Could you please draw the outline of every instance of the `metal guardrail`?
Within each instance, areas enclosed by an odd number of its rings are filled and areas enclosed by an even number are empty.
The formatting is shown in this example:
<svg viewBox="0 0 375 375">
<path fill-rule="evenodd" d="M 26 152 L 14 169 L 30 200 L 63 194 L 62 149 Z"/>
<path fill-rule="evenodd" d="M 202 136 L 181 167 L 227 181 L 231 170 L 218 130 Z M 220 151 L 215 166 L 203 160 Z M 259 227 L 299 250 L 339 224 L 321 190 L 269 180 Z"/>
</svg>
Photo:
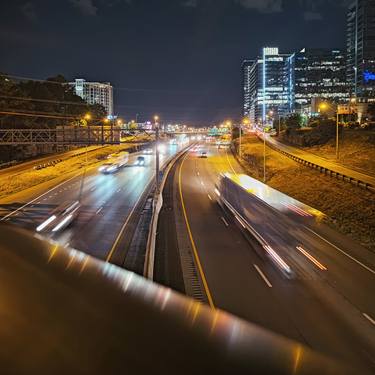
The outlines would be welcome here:
<svg viewBox="0 0 375 375">
<path fill-rule="evenodd" d="M 326 167 L 324 167 L 316 163 L 311 162 L 280 149 L 274 144 L 266 141 L 268 146 L 274 150 L 301 164 L 310 168 L 317 170 L 321 173 L 330 177 L 350 183 L 354 185 L 370 191 L 375 193 L 375 185 L 372 184 L 351 176 L 347 176 L 346 174 L 338 172 Z"/>
<path fill-rule="evenodd" d="M 344 364 L 340 364 L 312 351 L 301 344 L 286 339 L 219 310 L 213 310 L 168 288 L 162 287 L 128 271 L 93 258 L 78 251 L 47 242 L 23 230 L 0 224 L 0 282 L 2 299 L 1 312 L 2 328 L 0 332 L 0 367 L 3 374 L 157 374 L 245 374 L 326 375 L 365 374 L 365 372 L 352 370 Z"/>
</svg>

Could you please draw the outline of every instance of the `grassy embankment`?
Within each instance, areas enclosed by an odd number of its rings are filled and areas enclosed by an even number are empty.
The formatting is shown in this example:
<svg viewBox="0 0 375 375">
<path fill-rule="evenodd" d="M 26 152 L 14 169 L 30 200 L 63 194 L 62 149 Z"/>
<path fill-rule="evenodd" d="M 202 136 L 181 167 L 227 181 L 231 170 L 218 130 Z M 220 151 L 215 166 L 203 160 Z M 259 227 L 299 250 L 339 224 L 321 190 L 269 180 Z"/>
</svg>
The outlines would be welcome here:
<svg viewBox="0 0 375 375">
<path fill-rule="evenodd" d="M 353 168 L 370 174 L 375 176 L 375 131 L 369 132 L 371 131 L 345 130 L 340 140 L 340 163 L 350 168 Z M 336 144 L 335 140 L 331 140 L 331 141 L 323 145 L 303 148 L 303 150 L 307 151 L 328 159 L 335 160 L 336 158 Z"/>
<path fill-rule="evenodd" d="M 266 155 L 267 183 L 274 188 L 287 194 L 321 211 L 327 215 L 326 223 L 342 232 L 349 235 L 375 252 L 375 212 L 374 208 L 375 194 L 343 182 L 323 176 L 317 171 L 305 167 L 295 162 L 283 155 L 267 147 Z M 254 136 L 245 136 L 243 140 L 243 160 L 250 175 L 261 180 L 263 179 L 263 143 Z"/>
<path fill-rule="evenodd" d="M 37 185 L 42 183 L 72 172 L 81 170 L 86 166 L 90 166 L 105 158 L 107 155 L 124 151 L 133 145 L 123 144 L 125 145 L 107 146 L 87 153 L 87 164 L 85 154 L 75 157 L 70 158 L 59 163 L 54 166 L 49 167 L 39 170 L 35 170 L 31 169 L 25 172 L 22 172 L 16 175 L 7 176 L 1 177 L 0 188 L 0 199 L 7 197 L 7 196 Z"/>
</svg>

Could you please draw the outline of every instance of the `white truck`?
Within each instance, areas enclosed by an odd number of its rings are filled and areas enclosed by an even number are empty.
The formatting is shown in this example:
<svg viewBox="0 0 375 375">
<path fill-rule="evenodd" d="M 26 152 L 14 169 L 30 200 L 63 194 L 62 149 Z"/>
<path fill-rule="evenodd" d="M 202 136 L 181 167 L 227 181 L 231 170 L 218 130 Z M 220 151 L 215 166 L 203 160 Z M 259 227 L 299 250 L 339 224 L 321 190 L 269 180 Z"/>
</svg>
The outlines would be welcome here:
<svg viewBox="0 0 375 375">
<path fill-rule="evenodd" d="M 99 171 L 104 174 L 116 173 L 116 172 L 127 164 L 129 160 L 129 154 L 128 152 L 124 152 L 117 155 L 110 155 L 107 160 L 107 162 L 106 162 L 99 167 Z"/>
</svg>

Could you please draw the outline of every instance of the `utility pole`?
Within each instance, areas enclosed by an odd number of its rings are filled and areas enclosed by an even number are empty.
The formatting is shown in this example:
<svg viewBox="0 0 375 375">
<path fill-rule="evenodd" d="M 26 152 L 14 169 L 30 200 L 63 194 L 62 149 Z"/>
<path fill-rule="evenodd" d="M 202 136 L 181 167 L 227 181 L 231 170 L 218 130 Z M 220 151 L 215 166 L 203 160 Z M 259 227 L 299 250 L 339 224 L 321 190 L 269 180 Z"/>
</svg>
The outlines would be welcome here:
<svg viewBox="0 0 375 375">
<path fill-rule="evenodd" d="M 241 160 L 242 154 L 242 122 L 240 122 L 239 131 L 239 157 Z"/>
<path fill-rule="evenodd" d="M 158 194 L 159 190 L 159 168 L 160 170 L 159 163 L 159 124 L 158 122 L 159 118 L 158 116 L 154 116 L 155 126 L 155 158 L 156 160 L 155 177 L 156 191 Z"/>
<path fill-rule="evenodd" d="M 337 108 L 336 121 L 336 159 L 339 160 L 339 115 L 338 110 Z"/>
<path fill-rule="evenodd" d="M 263 182 L 266 183 L 266 144 L 265 131 L 265 127 L 263 127 L 263 152 L 264 156 L 263 161 Z"/>
</svg>

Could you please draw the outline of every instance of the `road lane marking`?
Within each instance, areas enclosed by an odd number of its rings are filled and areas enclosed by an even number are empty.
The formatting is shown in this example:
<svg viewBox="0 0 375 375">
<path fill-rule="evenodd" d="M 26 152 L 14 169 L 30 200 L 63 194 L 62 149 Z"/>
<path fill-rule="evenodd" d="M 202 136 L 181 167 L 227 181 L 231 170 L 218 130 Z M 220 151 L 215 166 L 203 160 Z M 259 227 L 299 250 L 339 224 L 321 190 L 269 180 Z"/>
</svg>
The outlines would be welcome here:
<svg viewBox="0 0 375 375">
<path fill-rule="evenodd" d="M 178 180 L 179 184 L 179 191 L 182 209 L 187 229 L 195 258 L 200 276 L 201 276 L 202 282 L 207 296 L 208 302 L 211 308 L 215 310 L 215 307 L 208 285 L 201 263 L 192 233 L 187 215 L 187 214 L 183 197 L 182 188 L 182 168 L 188 154 L 186 154 L 182 160 L 181 164 L 180 164 Z"/>
<path fill-rule="evenodd" d="M 211 198 L 210 194 L 208 194 L 208 198 L 212 201 L 212 196 Z"/>
<path fill-rule="evenodd" d="M 363 316 L 374 325 L 375 325 L 375 320 L 368 315 L 369 314 L 363 313 Z"/>
<path fill-rule="evenodd" d="M 99 208 L 96 212 L 96 214 L 98 214 L 102 211 L 103 207 L 103 206 Z"/>
<path fill-rule="evenodd" d="M 97 188 L 95 187 L 94 187 L 90 189 L 90 192 L 92 192 Z"/>
<path fill-rule="evenodd" d="M 22 206 L 5 216 L 0 219 L 0 222 L 5 220 L 9 217 L 13 215 L 19 211 L 23 209 L 29 205 L 33 203 L 42 197 L 48 194 L 62 185 L 75 178 L 79 176 L 75 175 L 69 179 L 60 183 L 46 192 L 38 196 L 32 200 L 28 202 Z"/>
<path fill-rule="evenodd" d="M 124 231 L 134 212 L 146 190 L 150 183 L 154 177 L 155 176 L 152 176 L 146 185 L 132 209 L 128 216 L 127 216 L 126 220 L 121 228 L 119 233 L 114 243 L 107 256 L 105 262 L 109 262 L 122 236 Z"/>
<path fill-rule="evenodd" d="M 295 247 L 306 257 L 320 269 L 324 271 L 325 271 L 328 269 L 323 265 L 315 258 L 313 256 L 300 246 Z"/>
<path fill-rule="evenodd" d="M 272 288 L 272 284 L 271 283 L 261 270 L 255 263 L 254 266 L 257 271 L 264 281 L 269 288 Z"/>
<path fill-rule="evenodd" d="M 205 186 L 203 181 L 201 181 L 201 185 L 204 186 Z"/>
<path fill-rule="evenodd" d="M 200 174 L 198 170 L 197 173 L 198 177 Z"/>
<path fill-rule="evenodd" d="M 375 270 L 372 269 L 361 262 L 332 243 L 323 237 L 321 236 L 313 230 L 307 227 L 305 228 L 309 230 L 309 231 L 313 233 L 321 239 L 330 245 L 343 254 L 361 266 L 370 272 L 375 275 Z"/>
<path fill-rule="evenodd" d="M 221 219 L 224 223 L 226 227 L 229 227 L 229 224 L 228 223 L 224 217 L 221 217 Z"/>
</svg>

